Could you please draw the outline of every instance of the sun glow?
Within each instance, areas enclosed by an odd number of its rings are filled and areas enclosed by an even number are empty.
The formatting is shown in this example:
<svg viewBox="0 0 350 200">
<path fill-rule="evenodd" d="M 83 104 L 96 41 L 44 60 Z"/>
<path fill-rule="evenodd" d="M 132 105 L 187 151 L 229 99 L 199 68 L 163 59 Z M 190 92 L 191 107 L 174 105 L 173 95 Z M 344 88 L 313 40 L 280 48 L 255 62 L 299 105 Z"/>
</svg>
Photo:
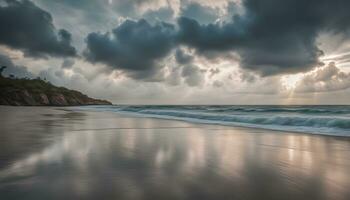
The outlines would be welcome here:
<svg viewBox="0 0 350 200">
<path fill-rule="evenodd" d="M 293 75 L 289 75 L 283 76 L 281 80 L 283 85 L 287 90 L 291 90 L 295 89 L 297 83 L 302 79 L 303 75 L 301 74 L 297 74 Z"/>
<path fill-rule="evenodd" d="M 66 76 L 72 77 L 74 75 L 74 71 L 71 69 L 65 69 L 64 72 Z"/>
</svg>

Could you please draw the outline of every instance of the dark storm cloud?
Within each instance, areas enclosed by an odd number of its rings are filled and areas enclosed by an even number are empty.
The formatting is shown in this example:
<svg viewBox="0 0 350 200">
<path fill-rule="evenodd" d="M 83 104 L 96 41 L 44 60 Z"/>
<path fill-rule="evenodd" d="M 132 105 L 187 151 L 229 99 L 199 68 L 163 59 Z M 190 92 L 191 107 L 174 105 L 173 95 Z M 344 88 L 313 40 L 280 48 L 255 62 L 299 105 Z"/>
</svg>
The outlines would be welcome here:
<svg viewBox="0 0 350 200">
<path fill-rule="evenodd" d="M 6 66 L 6 68 L 3 73 L 4 77 L 5 76 L 13 75 L 20 78 L 29 77 L 27 78 L 32 78 L 34 77 L 33 74 L 28 71 L 26 67 L 22 66 L 15 65 L 9 57 L 5 55 L 1 54 L 0 55 L 0 67 L 5 66 Z"/>
<path fill-rule="evenodd" d="M 256 0 L 247 0 L 243 2 L 245 10 L 245 14 L 241 16 L 234 15 L 232 22 L 224 24 L 216 24 L 200 25 L 195 19 L 179 18 L 180 38 L 181 42 L 197 49 L 199 53 L 210 51 L 221 51 L 234 50 L 238 52 L 241 57 L 241 66 L 258 72 L 263 75 L 268 75 L 306 71 L 319 64 L 318 58 L 322 53 L 317 47 L 315 40 L 321 31 L 331 31 L 336 32 L 348 30 L 350 14 L 347 9 L 350 7 L 350 1 L 342 0 L 331 1 L 329 0 L 314 0 L 306 1 L 284 0 L 285 1 L 273 0 L 262 1 Z"/>
<path fill-rule="evenodd" d="M 190 55 L 185 53 L 183 50 L 179 49 L 177 49 L 175 53 L 175 58 L 177 62 L 177 63 L 182 64 L 188 64 L 192 62 L 193 60 L 193 56 Z"/>
<path fill-rule="evenodd" d="M 235 26 L 232 24 L 226 24 L 224 27 L 219 24 L 215 24 L 201 25 L 197 20 L 184 17 L 178 19 L 179 30 L 178 35 L 179 41 L 186 45 L 196 48 L 199 52 L 203 51 L 218 50 L 229 50 L 241 43 L 240 38 L 242 38 L 244 35 L 243 29 Z"/>
<path fill-rule="evenodd" d="M 174 26 L 166 23 L 159 23 L 153 26 L 144 20 L 135 21 L 127 20 L 110 33 L 103 34 L 99 33 L 93 33 L 89 34 L 86 40 L 87 44 L 87 48 L 85 55 L 87 59 L 93 62 L 102 62 L 114 68 L 122 69 L 128 71 L 132 76 L 136 73 L 137 78 L 142 77 L 143 74 L 148 77 L 150 75 L 149 72 L 154 70 L 159 67 L 157 60 L 166 57 L 174 46 L 174 35 L 175 31 Z"/>
<path fill-rule="evenodd" d="M 240 64 L 241 68 L 256 72 L 263 76 L 290 73 L 304 72 L 322 64 L 318 58 L 324 53 L 318 47 L 316 41 L 319 34 L 323 32 L 334 33 L 342 33 L 349 30 L 350 24 L 350 11 L 350 1 L 344 0 L 312 0 L 304 1 L 286 0 L 282 1 L 278 0 L 245 0 L 242 4 L 244 11 L 239 13 L 231 13 L 232 18 L 229 22 L 202 23 L 198 18 L 212 12 L 207 8 L 197 4 L 191 4 L 186 7 L 182 7 L 181 14 L 186 16 L 178 17 L 177 26 L 163 23 L 152 26 L 143 19 L 137 22 L 128 20 L 115 29 L 110 34 L 92 33 L 87 37 L 87 50 L 86 57 L 91 61 L 104 63 L 113 67 L 131 72 L 144 71 L 138 74 L 141 78 L 143 72 L 157 72 L 161 67 L 157 64 L 174 49 L 182 45 L 195 49 L 197 54 L 205 56 L 221 56 L 228 52 L 236 52 L 240 57 Z M 187 60 L 181 58 L 181 52 L 176 51 L 176 59 L 181 65 L 181 60 Z M 237 8 L 232 2 L 227 9 L 234 12 Z M 215 18 L 213 14 L 211 21 Z"/>
<path fill-rule="evenodd" d="M 55 56 L 76 56 L 76 49 L 71 44 L 71 34 L 67 31 L 63 29 L 57 31 L 53 24 L 51 14 L 38 7 L 33 3 L 27 0 L 4 0 L 5 4 L 0 4 L 0 43 L 16 49 L 20 49 L 24 51 L 26 55 L 37 57 L 50 55 Z"/>
</svg>

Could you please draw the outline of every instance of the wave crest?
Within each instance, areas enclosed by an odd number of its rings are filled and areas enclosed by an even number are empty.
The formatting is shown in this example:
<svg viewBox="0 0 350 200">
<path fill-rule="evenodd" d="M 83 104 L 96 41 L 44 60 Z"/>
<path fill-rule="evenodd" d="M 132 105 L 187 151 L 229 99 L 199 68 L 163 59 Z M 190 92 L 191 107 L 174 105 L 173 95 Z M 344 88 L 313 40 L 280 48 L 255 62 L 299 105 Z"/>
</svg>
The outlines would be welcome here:
<svg viewBox="0 0 350 200">
<path fill-rule="evenodd" d="M 268 106 L 98 106 L 91 109 L 128 113 L 135 113 L 143 116 L 167 119 L 171 119 L 195 122 L 203 123 L 250 127 L 270 129 L 275 130 L 304 132 L 322 134 L 335 135 L 350 136 L 350 106 Z"/>
</svg>

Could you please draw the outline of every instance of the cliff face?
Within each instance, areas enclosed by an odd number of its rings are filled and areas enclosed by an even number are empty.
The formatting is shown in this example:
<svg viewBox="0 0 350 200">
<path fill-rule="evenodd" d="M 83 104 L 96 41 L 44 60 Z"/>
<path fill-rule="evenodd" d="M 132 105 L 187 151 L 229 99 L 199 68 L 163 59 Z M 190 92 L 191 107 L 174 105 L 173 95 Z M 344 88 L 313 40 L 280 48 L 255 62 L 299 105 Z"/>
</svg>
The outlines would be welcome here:
<svg viewBox="0 0 350 200">
<path fill-rule="evenodd" d="M 36 79 L 32 80 L 24 79 L 13 79 L 2 77 L 0 77 L 0 105 L 27 106 L 68 106 L 91 105 L 111 105 L 111 103 L 105 100 L 94 99 L 87 96 L 77 91 L 71 90 L 61 87 L 57 87 L 49 83 L 42 80 Z"/>
</svg>

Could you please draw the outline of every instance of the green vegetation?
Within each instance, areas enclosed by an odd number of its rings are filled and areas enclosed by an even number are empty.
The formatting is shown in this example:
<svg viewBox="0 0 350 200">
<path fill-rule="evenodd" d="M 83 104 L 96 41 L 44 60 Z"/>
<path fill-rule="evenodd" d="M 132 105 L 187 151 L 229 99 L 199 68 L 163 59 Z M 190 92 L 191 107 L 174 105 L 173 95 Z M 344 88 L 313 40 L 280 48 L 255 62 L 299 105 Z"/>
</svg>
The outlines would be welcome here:
<svg viewBox="0 0 350 200">
<path fill-rule="evenodd" d="M 85 95 L 84 95 L 80 92 L 74 90 L 70 90 L 66 88 L 54 86 L 54 85 L 47 81 L 45 81 L 39 78 L 34 79 L 22 78 L 9 78 L 1 77 L 0 80 L 0 88 L 2 89 L 6 89 L 6 88 L 14 90 L 26 90 L 30 93 L 44 93 L 48 95 L 51 95 L 59 93 L 68 96 L 76 95 L 80 96 L 87 96 Z"/>
<path fill-rule="evenodd" d="M 97 105 L 111 104 L 110 102 L 102 100 L 94 99 L 87 96 L 78 91 L 68 89 L 64 87 L 58 87 L 45 80 L 38 78 L 34 79 L 10 77 L 3 77 L 2 72 L 6 67 L 0 69 L 0 105 L 53 105 L 57 106 L 78 105 Z"/>
</svg>

